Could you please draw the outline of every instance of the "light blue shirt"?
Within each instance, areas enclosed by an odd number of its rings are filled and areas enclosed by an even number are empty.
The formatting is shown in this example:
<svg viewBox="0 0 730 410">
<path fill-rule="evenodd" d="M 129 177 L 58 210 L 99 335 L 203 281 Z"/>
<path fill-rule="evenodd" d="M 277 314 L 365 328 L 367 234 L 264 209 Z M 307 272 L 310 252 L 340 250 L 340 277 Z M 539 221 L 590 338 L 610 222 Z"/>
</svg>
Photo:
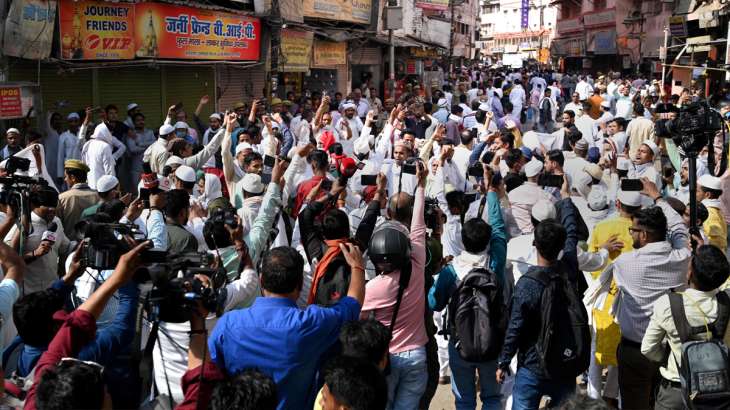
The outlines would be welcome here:
<svg viewBox="0 0 730 410">
<path fill-rule="evenodd" d="M 164 216 L 160 210 L 151 210 L 146 221 L 146 227 L 148 239 L 152 241 L 155 249 L 166 250 L 168 249 L 167 232 L 165 226 Z"/>
</svg>

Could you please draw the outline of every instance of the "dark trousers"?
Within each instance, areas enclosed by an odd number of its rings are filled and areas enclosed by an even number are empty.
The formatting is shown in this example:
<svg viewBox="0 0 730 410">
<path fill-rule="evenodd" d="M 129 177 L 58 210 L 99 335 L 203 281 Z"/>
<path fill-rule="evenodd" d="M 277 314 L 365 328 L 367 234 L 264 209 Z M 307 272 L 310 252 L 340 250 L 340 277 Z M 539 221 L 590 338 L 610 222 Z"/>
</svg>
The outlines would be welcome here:
<svg viewBox="0 0 730 410">
<path fill-rule="evenodd" d="M 625 410 L 650 410 L 653 406 L 653 396 L 655 385 L 658 380 L 658 370 L 659 366 L 655 363 L 647 359 L 641 352 L 641 347 L 639 343 L 634 342 L 622 339 L 617 348 L 618 374 L 618 379 L 622 409 Z"/>
<path fill-rule="evenodd" d="M 678 382 L 671 382 L 663 378 L 662 377 L 656 399 L 654 409 L 657 410 L 682 410 L 686 409 L 683 399 L 683 394 L 680 386 Z"/>
</svg>

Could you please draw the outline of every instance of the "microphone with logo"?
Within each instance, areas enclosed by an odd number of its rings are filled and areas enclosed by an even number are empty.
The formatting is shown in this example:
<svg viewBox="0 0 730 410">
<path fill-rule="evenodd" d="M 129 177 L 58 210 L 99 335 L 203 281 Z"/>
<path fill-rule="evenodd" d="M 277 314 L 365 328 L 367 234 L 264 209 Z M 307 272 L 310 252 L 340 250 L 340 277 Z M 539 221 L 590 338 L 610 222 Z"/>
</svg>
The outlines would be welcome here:
<svg viewBox="0 0 730 410">
<path fill-rule="evenodd" d="M 43 233 L 41 238 L 41 242 L 47 241 L 50 245 L 54 244 L 57 238 L 57 223 L 55 222 L 51 222 L 53 223 L 49 224 L 47 230 Z"/>
</svg>

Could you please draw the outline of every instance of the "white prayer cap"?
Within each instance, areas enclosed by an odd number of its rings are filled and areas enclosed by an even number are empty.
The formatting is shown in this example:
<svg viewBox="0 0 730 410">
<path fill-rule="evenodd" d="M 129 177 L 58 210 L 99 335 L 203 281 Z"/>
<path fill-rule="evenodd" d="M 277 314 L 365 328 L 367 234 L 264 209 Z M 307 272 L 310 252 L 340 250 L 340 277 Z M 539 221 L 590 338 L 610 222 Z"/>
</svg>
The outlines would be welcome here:
<svg viewBox="0 0 730 410">
<path fill-rule="evenodd" d="M 525 172 L 526 177 L 533 177 L 539 174 L 543 169 L 543 163 L 535 158 L 533 156 L 533 159 L 531 160 L 524 166 Z"/>
<path fill-rule="evenodd" d="M 447 100 L 444 98 L 440 98 L 437 103 L 438 107 L 445 108 L 446 108 L 447 104 Z"/>
<path fill-rule="evenodd" d="M 629 206 L 640 206 L 642 201 L 640 192 L 636 191 L 629 191 L 619 190 L 617 196 L 618 201 L 622 204 Z"/>
<path fill-rule="evenodd" d="M 245 142 L 237 144 L 235 151 L 236 156 L 237 155 L 247 149 L 252 149 L 252 146 L 248 143 Z"/>
<path fill-rule="evenodd" d="M 129 111 L 133 109 L 137 108 L 140 106 L 136 103 L 131 103 L 127 105 L 127 111 Z"/>
<path fill-rule="evenodd" d="M 6 131 L 6 135 L 13 133 L 20 135 L 20 131 L 16 128 L 10 128 Z"/>
<path fill-rule="evenodd" d="M 698 184 L 702 187 L 715 190 L 722 191 L 722 184 L 720 178 L 707 174 L 703 174 L 698 180 Z"/>
<path fill-rule="evenodd" d="M 80 118 L 80 117 L 77 112 L 73 112 L 69 114 L 68 113 L 67 120 L 79 120 Z"/>
<path fill-rule="evenodd" d="M 603 100 L 600 105 L 605 108 L 611 109 L 611 105 L 609 101 L 605 100 Z"/>
<path fill-rule="evenodd" d="M 590 209 L 596 211 L 602 210 L 606 208 L 608 204 L 607 194 L 604 189 L 594 186 L 588 195 L 587 200 L 587 204 Z"/>
<path fill-rule="evenodd" d="M 165 166 L 182 165 L 184 164 L 183 159 L 179 157 L 174 155 L 168 158 L 164 164 Z"/>
<path fill-rule="evenodd" d="M 163 124 L 159 129 L 159 135 L 162 136 L 168 135 L 174 133 L 175 129 L 172 125 L 167 124 Z"/>
<path fill-rule="evenodd" d="M 348 101 L 347 103 L 343 104 L 343 110 L 354 109 L 352 110 L 356 109 L 356 107 L 354 103 Z"/>
<path fill-rule="evenodd" d="M 249 193 L 255 194 L 259 194 L 264 191 L 265 187 L 261 180 L 261 176 L 257 174 L 251 173 L 247 173 L 243 178 L 241 183 L 243 190 Z"/>
<path fill-rule="evenodd" d="M 109 175 L 103 175 L 97 180 L 96 184 L 97 192 L 104 193 L 111 191 L 117 186 L 119 185 L 119 180 L 115 176 Z"/>
<path fill-rule="evenodd" d="M 651 140 L 646 140 L 642 142 L 642 145 L 645 145 L 650 148 L 653 153 L 653 157 L 655 158 L 659 155 L 660 151 L 660 148 Z"/>
<path fill-rule="evenodd" d="M 209 119 L 216 119 L 220 121 L 222 121 L 222 116 L 218 113 L 214 113 L 209 116 Z"/>
<path fill-rule="evenodd" d="M 490 111 L 490 106 L 487 102 L 483 102 L 479 105 L 478 109 L 482 111 Z"/>
<path fill-rule="evenodd" d="M 547 219 L 556 219 L 556 211 L 555 207 L 551 201 L 547 200 L 541 200 L 536 202 L 532 208 L 531 213 L 532 217 L 537 221 L 541 222 Z"/>
<path fill-rule="evenodd" d="M 182 181 L 187 182 L 196 182 L 196 174 L 194 169 L 186 165 L 182 165 L 177 168 L 175 172 L 175 176 Z"/>
<path fill-rule="evenodd" d="M 187 130 L 189 128 L 188 124 L 182 121 L 178 121 L 174 126 L 175 129 L 185 129 Z"/>
</svg>

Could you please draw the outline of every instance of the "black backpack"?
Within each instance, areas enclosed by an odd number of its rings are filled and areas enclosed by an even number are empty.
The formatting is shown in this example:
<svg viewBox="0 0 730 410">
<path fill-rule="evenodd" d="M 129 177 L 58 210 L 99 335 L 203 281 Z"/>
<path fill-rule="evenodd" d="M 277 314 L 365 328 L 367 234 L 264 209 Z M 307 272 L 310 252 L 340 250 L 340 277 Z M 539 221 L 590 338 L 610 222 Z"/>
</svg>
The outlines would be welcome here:
<svg viewBox="0 0 730 410">
<path fill-rule="evenodd" d="M 555 379 L 573 379 L 588 369 L 591 351 L 591 339 L 587 312 L 585 307 L 571 283 L 559 271 L 547 272 L 542 270 L 532 269 L 525 275 L 545 285 L 541 297 L 541 315 L 539 332 L 536 348 L 543 370 L 548 377 Z"/>
<path fill-rule="evenodd" d="M 461 358 L 469 362 L 482 362 L 496 359 L 501 351 L 506 330 L 507 316 L 503 301 L 502 291 L 497 281 L 495 273 L 485 268 L 475 268 L 470 271 L 457 285 L 448 305 L 446 329 L 448 334 L 453 338 L 453 343 Z M 449 264 L 449 269 L 454 269 Z"/>
<path fill-rule="evenodd" d="M 717 292 L 718 312 L 716 321 L 706 326 L 692 327 L 687 320 L 684 308 L 682 294 L 671 292 L 669 297 L 671 313 L 681 341 L 681 356 L 679 366 L 679 374 L 681 382 L 684 402 L 687 408 L 695 410 L 706 409 L 730 409 L 730 364 L 728 348 L 723 341 L 724 335 L 730 319 L 730 298 L 726 292 Z M 692 340 L 693 336 L 705 333 L 709 329 L 713 337 L 709 340 Z"/>
</svg>

